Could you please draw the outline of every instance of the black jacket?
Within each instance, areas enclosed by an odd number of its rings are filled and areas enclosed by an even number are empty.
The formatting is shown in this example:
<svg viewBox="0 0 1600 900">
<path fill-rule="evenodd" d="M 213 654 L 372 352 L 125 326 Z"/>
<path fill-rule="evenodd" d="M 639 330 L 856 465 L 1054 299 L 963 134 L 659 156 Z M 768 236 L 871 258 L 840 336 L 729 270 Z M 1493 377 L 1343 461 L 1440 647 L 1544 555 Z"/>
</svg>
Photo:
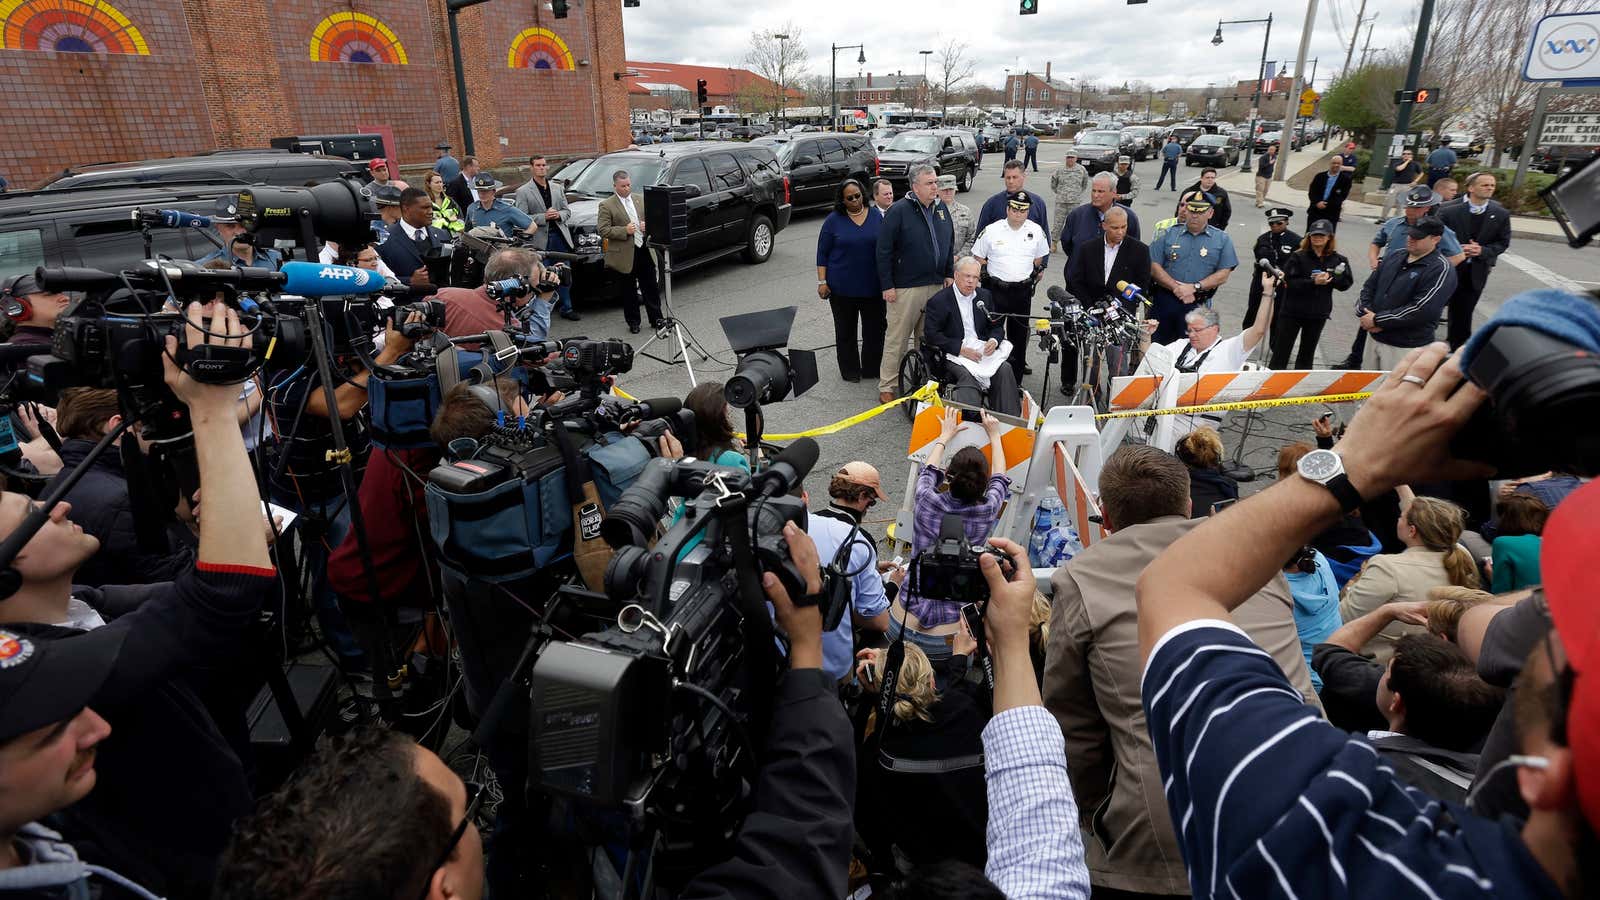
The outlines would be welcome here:
<svg viewBox="0 0 1600 900">
<path fill-rule="evenodd" d="M 1145 243 L 1131 237 L 1125 237 L 1119 248 L 1110 273 L 1104 272 L 1104 243 L 1088 244 L 1071 255 L 1066 269 L 1066 288 L 1084 304 L 1093 303 L 1109 297 L 1118 296 L 1115 285 L 1121 280 L 1139 286 L 1148 294 L 1153 285 L 1149 249 Z"/>
<path fill-rule="evenodd" d="M 927 302 L 924 315 L 924 341 L 945 353 L 959 356 L 965 332 L 953 285 L 939 290 Z M 990 311 L 994 310 L 993 300 L 988 290 L 978 286 L 975 292 L 974 305 L 974 327 L 980 340 L 1005 340 L 1004 323 L 991 323 L 989 317 L 975 309 L 980 302 Z"/>
<path fill-rule="evenodd" d="M 237 666 L 267 590 L 277 583 L 270 573 L 204 571 L 195 566 L 170 583 L 77 590 L 74 594 L 101 613 L 110 628 L 126 630 L 112 673 L 88 704 L 112 725 L 112 733 L 98 748 L 96 789 L 60 815 L 61 831 L 87 861 L 103 864 L 161 895 L 177 898 L 209 896 L 214 869 L 236 819 L 254 809 L 254 801 L 242 763 L 220 731 L 199 694 L 216 672 L 201 667 Z M 57 625 L 16 623 L 6 626 L 29 636 L 68 640 L 79 630 Z"/>
<path fill-rule="evenodd" d="M 1453 266 L 1436 250 L 1412 263 L 1404 250 L 1386 254 L 1377 270 L 1373 271 L 1362 288 L 1358 310 L 1375 312 L 1375 324 L 1382 330 L 1373 334 L 1373 339 L 1393 347 L 1419 347 L 1432 341 L 1441 315 L 1456 286 L 1457 278 Z"/>
<path fill-rule="evenodd" d="M 1343 202 L 1348 198 L 1352 186 L 1350 174 L 1342 172 L 1337 175 L 1337 180 L 1331 194 L 1327 198 L 1327 208 L 1317 209 L 1315 204 L 1323 201 L 1323 194 L 1326 189 L 1329 173 L 1322 172 L 1314 176 L 1308 189 L 1309 210 L 1308 215 L 1312 221 L 1324 218 L 1336 222 L 1340 217 Z"/>
<path fill-rule="evenodd" d="M 1212 469 L 1189 467 L 1192 508 L 1191 518 L 1203 518 L 1211 515 L 1213 505 L 1221 501 L 1238 499 L 1238 487 L 1235 481 L 1218 470 Z"/>
<path fill-rule="evenodd" d="M 1463 245 L 1475 239 L 1482 249 L 1477 258 L 1469 257 L 1458 268 L 1458 272 L 1465 272 L 1473 288 L 1481 291 L 1489 272 L 1497 262 L 1499 255 L 1508 249 L 1511 237 L 1510 215 L 1507 209 L 1492 199 L 1487 202 L 1481 221 L 1476 222 L 1466 198 L 1459 198 L 1439 207 L 1435 214 L 1452 230 Z M 1472 229 L 1475 223 L 1478 229 L 1475 238 Z"/>
<path fill-rule="evenodd" d="M 801 897 L 842 897 L 845 893 L 853 840 L 852 807 L 856 785 L 855 753 L 851 726 L 837 695 L 837 686 L 818 669 L 786 673 L 779 684 L 765 754 L 754 796 L 754 807 L 739 830 L 734 854 L 727 860 L 700 873 L 677 895 L 682 900 L 786 896 Z"/>
<path fill-rule="evenodd" d="M 97 457 L 82 478 L 62 499 L 71 504 L 70 520 L 101 541 L 99 551 L 78 569 L 74 577 L 76 583 L 96 587 L 110 583 L 135 585 L 169 581 L 194 565 L 194 554 L 187 544 L 170 545 L 165 534 L 155 535 L 156 541 L 145 548 L 140 548 L 140 528 L 135 518 L 122 459 L 114 446 Z M 52 490 L 83 461 L 94 444 L 82 439 L 65 440 L 59 452 L 64 468 L 47 484 L 46 493 Z"/>
<path fill-rule="evenodd" d="M 1210 190 L 1204 192 L 1212 198 L 1214 206 L 1213 216 L 1209 224 L 1220 229 L 1226 230 L 1232 214 L 1231 198 L 1228 192 L 1219 184 L 1215 184 Z M 1192 192 L 1202 192 L 1201 183 L 1198 181 L 1180 192 L 1180 197 Z"/>
<path fill-rule="evenodd" d="M 1292 253 L 1282 264 L 1286 282 L 1278 297 L 1280 315 L 1303 319 L 1326 319 L 1331 316 L 1333 304 L 1333 292 L 1348 290 L 1353 284 L 1353 270 L 1348 260 L 1335 251 L 1319 259 L 1309 250 Z M 1313 284 L 1312 273 L 1318 270 L 1333 273 L 1333 281 L 1324 285 Z"/>
<path fill-rule="evenodd" d="M 913 195 L 902 198 L 893 204 L 885 215 L 879 231 L 876 248 L 876 262 L 881 289 L 938 285 L 953 275 L 953 224 L 950 213 L 942 202 L 935 200 L 931 209 L 933 230 L 938 236 L 938 251 L 936 255 L 928 219 Z"/>
<path fill-rule="evenodd" d="M 1250 279 L 1249 296 L 1258 299 L 1262 293 L 1260 278 L 1260 271 L 1255 264 L 1262 259 L 1267 259 L 1280 268 L 1284 266 L 1290 256 L 1297 251 L 1301 242 L 1301 236 L 1288 229 L 1281 233 L 1274 233 L 1270 229 L 1259 234 L 1253 246 L 1250 262 Z"/>
<path fill-rule="evenodd" d="M 408 281 L 419 267 L 423 267 L 424 259 L 417 243 L 411 239 L 401 222 L 389 227 L 387 238 L 378 247 L 379 255 L 401 281 Z M 437 252 L 446 244 L 452 242 L 449 233 L 429 225 L 426 230 L 428 235 L 428 245 L 433 252 Z"/>
<path fill-rule="evenodd" d="M 455 178 L 450 180 L 445 187 L 446 194 L 455 204 L 458 210 L 463 212 L 471 206 L 475 198 L 475 194 L 464 172 Z"/>
</svg>

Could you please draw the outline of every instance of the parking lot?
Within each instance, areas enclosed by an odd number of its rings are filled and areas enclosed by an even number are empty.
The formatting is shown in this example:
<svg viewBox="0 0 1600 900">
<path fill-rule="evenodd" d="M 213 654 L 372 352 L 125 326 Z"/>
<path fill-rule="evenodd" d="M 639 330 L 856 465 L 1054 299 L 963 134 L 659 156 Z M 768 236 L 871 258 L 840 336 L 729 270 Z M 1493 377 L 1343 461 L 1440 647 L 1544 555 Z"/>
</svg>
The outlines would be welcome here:
<svg viewBox="0 0 1600 900">
<path fill-rule="evenodd" d="M 835 421 L 876 405 L 876 385 L 869 379 L 853 384 L 840 381 L 834 360 L 832 320 L 826 303 L 815 294 L 815 242 L 825 212 L 797 213 L 788 228 L 781 232 L 769 262 L 753 266 L 732 258 L 672 278 L 672 311 L 713 358 L 703 361 L 692 351 L 690 359 L 696 378 L 727 379 L 736 361 L 717 323 L 721 316 L 792 306 L 798 307 L 790 346 L 819 351 L 820 383 L 805 396 L 768 407 L 766 428 L 771 433 L 797 431 Z M 1600 259 L 1592 248 L 1574 250 L 1561 243 L 1517 240 L 1491 276 L 1476 315 L 1482 322 L 1507 298 L 1521 291 L 1564 284 L 1586 289 L 1600 283 Z M 819 440 L 823 452 L 816 471 L 826 471 L 852 459 L 864 459 L 880 467 L 891 502 L 874 510 L 870 518 L 879 524 L 891 521 L 906 488 L 908 424 L 896 411 Z M 1377 228 L 1371 220 L 1347 216 L 1338 233 L 1339 248 L 1355 262 L 1358 279 L 1323 334 L 1318 365 L 1344 357 L 1356 330 L 1354 316 L 1346 314 L 1366 273 L 1365 248 Z M 1310 439 L 1309 420 L 1322 411 L 1319 406 L 1267 410 L 1250 421 L 1246 463 L 1270 469 L 1278 447 L 1289 440 Z M 665 364 L 641 355 L 618 383 L 635 396 L 682 395 L 691 382 L 683 364 Z M 1224 183 L 1232 191 L 1235 212 L 1228 231 L 1242 258 L 1266 225 L 1249 192 L 1250 176 L 1231 175 Z M 554 321 L 554 336 L 629 337 L 619 307 L 583 308 L 583 322 Z M 1160 163 L 1149 161 L 1135 165 L 1144 187 L 1133 208 L 1146 227 L 1172 214 L 1177 193 L 1153 191 Z M 1243 268 L 1218 292 L 1215 304 L 1221 310 L 1225 335 L 1238 331 L 1248 289 Z M 974 190 L 957 197 L 976 212 L 985 197 L 1000 189 L 1000 154 L 986 154 Z M 1050 175 L 1068 143 L 1047 140 L 1040 147 L 1040 172 L 1029 175 L 1028 188 L 1048 195 Z M 1035 345 L 1028 356 L 1034 371 L 1023 386 L 1037 396 L 1044 371 L 1042 355 Z M 1246 424 L 1246 416 L 1234 415 L 1223 437 L 1231 456 Z M 1062 283 L 1062 260 L 1053 257 L 1036 309 L 1042 313 L 1045 286 Z M 665 342 L 655 340 L 647 349 L 652 355 L 670 356 Z M 1198 168 L 1179 168 L 1185 187 L 1198 176 Z M 1303 223 L 1303 203 L 1290 226 L 1298 230 Z M 1058 394 L 1040 398 L 1047 407 L 1061 400 Z M 1347 417 L 1355 410 L 1347 405 L 1338 412 Z M 1242 486 L 1247 492 L 1265 483 Z"/>
</svg>

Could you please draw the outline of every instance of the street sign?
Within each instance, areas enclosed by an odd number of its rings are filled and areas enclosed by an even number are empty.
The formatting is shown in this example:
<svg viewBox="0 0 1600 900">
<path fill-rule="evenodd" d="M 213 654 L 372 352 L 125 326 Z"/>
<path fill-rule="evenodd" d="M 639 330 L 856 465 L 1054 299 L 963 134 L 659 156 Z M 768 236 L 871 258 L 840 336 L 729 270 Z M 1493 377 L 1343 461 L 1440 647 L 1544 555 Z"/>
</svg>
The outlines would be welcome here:
<svg viewBox="0 0 1600 900">
<path fill-rule="evenodd" d="M 1251 107 L 1246 118 L 1252 120 L 1259 118 L 1259 110 L 1255 107 Z"/>
<path fill-rule="evenodd" d="M 1525 80 L 1540 82 L 1578 82 L 1600 79 L 1600 12 L 1560 13 L 1546 16 L 1537 23 L 1525 59 L 1523 74 Z"/>
<path fill-rule="evenodd" d="M 1302 91 L 1299 100 L 1303 103 L 1314 102 L 1320 99 L 1320 94 L 1313 89 L 1307 88 Z"/>
<path fill-rule="evenodd" d="M 1582 145 L 1589 146 L 1600 145 L 1600 113 L 1581 113 L 1577 114 L 1550 114 L 1545 117 L 1538 144 L 1571 145 Z"/>
<path fill-rule="evenodd" d="M 1391 160 L 1400 158 L 1405 146 L 1404 136 L 1400 135 L 1392 135 L 1388 156 Z"/>
</svg>

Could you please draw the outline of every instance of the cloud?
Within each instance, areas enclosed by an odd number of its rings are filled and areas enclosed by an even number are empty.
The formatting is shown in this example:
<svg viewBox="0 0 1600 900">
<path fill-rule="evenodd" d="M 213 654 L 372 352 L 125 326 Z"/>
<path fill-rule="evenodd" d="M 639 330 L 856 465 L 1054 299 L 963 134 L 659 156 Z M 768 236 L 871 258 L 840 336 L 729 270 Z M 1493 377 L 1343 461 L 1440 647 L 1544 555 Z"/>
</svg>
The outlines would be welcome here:
<svg viewBox="0 0 1600 900">
<path fill-rule="evenodd" d="M 922 49 L 938 50 L 951 36 L 966 41 L 979 84 L 1000 88 L 1008 67 L 1042 72 L 1048 61 L 1056 79 L 1115 85 L 1141 79 L 1158 89 L 1230 84 L 1251 78 L 1260 62 L 1262 25 L 1224 25 L 1224 44 L 1210 44 L 1219 20 L 1274 15 L 1268 58 L 1292 65 L 1299 44 L 1304 13 L 1301 4 L 1263 3 L 1256 9 L 1218 0 L 1177 5 L 1162 1 L 1130 6 L 1122 0 L 1039 0 L 1039 14 L 1020 17 L 1012 0 L 983 6 L 984 15 L 954 4 L 937 6 L 916 0 L 770 0 L 762 4 L 685 3 L 680 0 L 641 0 L 641 7 L 623 10 L 628 59 L 740 67 L 753 32 L 794 25 L 808 51 L 811 74 L 827 74 L 830 43 L 866 45 L 862 74 L 922 74 Z M 1323 0 L 1307 58 L 1318 57 L 1316 87 L 1325 88 L 1344 63 L 1347 36 L 1335 36 L 1332 6 L 1347 30 L 1356 17 L 1354 0 Z M 1415 13 L 1385 21 L 1381 15 L 1371 41 L 1374 48 L 1409 48 Z M 839 53 L 838 72 L 840 78 L 857 76 L 854 51 Z M 938 61 L 937 52 L 929 61 L 930 76 Z"/>
</svg>

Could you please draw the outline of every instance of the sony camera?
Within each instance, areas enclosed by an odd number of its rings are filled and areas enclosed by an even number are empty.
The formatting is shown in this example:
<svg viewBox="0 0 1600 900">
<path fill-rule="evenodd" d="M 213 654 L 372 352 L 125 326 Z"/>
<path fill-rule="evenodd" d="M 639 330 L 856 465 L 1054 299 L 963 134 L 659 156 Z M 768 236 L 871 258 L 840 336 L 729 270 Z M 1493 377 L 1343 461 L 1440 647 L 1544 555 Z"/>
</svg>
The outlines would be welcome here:
<svg viewBox="0 0 1600 900">
<path fill-rule="evenodd" d="M 445 326 L 445 302 L 434 299 L 429 299 L 391 307 L 386 316 L 395 323 L 397 331 L 405 337 L 413 341 L 426 337 Z M 415 313 L 421 315 L 420 321 L 409 321 Z"/>
<path fill-rule="evenodd" d="M 724 855 L 750 798 L 760 765 L 752 735 L 762 736 L 779 667 L 772 619 L 760 584 L 761 572 L 774 572 L 797 600 L 808 594 L 781 532 L 787 521 L 804 527 L 807 512 L 799 498 L 789 496 L 817 459 L 817 445 L 807 439 L 792 445 L 759 476 L 695 459 L 653 460 L 602 523 L 602 535 L 616 550 L 605 574 L 607 596 L 623 606 L 614 628 L 545 646 L 532 672 L 532 768 L 543 788 L 606 811 L 622 810 L 627 829 L 635 835 L 653 831 L 696 860 L 684 872 Z M 685 497 L 685 515 L 648 547 L 670 497 Z"/>
</svg>

